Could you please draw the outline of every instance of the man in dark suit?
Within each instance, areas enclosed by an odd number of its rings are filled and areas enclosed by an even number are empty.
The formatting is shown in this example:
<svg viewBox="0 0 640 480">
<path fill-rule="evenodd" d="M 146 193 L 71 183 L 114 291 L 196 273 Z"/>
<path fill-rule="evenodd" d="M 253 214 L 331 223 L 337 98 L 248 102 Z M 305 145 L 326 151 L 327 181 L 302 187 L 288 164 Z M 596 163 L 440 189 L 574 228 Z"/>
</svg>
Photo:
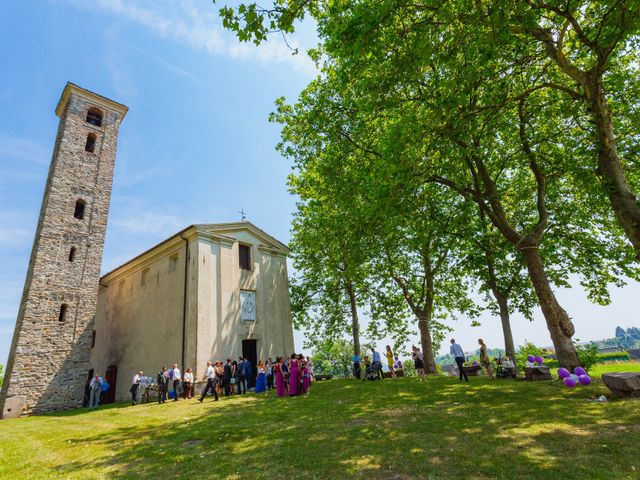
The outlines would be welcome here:
<svg viewBox="0 0 640 480">
<path fill-rule="evenodd" d="M 225 393 L 225 397 L 230 395 L 230 390 L 231 380 L 233 372 L 233 367 L 231 358 L 228 358 L 223 370 L 223 384 Z"/>
<path fill-rule="evenodd" d="M 246 373 L 245 371 L 246 369 L 245 365 L 248 361 L 241 356 L 240 355 L 238 362 L 236 375 L 237 379 L 238 389 L 238 394 L 246 394 L 247 392 L 248 385 Z"/>
<path fill-rule="evenodd" d="M 168 371 L 167 373 L 167 368 L 163 366 L 161 370 L 157 373 L 158 396 L 158 403 L 165 403 L 167 397 L 169 385 L 169 380 L 170 382 Z"/>
</svg>

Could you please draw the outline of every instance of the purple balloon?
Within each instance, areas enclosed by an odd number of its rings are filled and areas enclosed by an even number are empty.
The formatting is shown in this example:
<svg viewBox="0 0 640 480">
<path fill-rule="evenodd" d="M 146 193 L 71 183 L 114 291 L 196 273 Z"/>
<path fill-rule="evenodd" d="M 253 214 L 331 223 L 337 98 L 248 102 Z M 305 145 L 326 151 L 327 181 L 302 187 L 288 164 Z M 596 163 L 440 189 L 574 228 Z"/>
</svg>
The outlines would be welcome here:
<svg viewBox="0 0 640 480">
<path fill-rule="evenodd" d="M 573 378 L 569 377 L 565 377 L 563 381 L 566 387 L 572 388 L 576 386 L 576 382 Z"/>
<path fill-rule="evenodd" d="M 579 375 L 579 382 L 583 385 L 589 385 L 591 382 L 591 380 L 589 376 L 585 374 L 581 374 L 583 375 Z"/>
<path fill-rule="evenodd" d="M 575 367 L 574 373 L 579 376 L 583 375 L 587 375 L 587 372 L 581 367 L 577 367 L 576 369 Z"/>
<path fill-rule="evenodd" d="M 535 357 L 532 355 L 528 355 L 527 359 L 528 361 L 533 363 L 535 361 Z"/>
<path fill-rule="evenodd" d="M 557 373 L 560 379 L 564 379 L 570 376 L 570 372 L 565 368 L 559 368 Z"/>
<path fill-rule="evenodd" d="M 535 358 L 535 362 L 541 365 L 542 363 L 543 365 L 543 358 L 540 356 L 536 356 Z"/>
</svg>

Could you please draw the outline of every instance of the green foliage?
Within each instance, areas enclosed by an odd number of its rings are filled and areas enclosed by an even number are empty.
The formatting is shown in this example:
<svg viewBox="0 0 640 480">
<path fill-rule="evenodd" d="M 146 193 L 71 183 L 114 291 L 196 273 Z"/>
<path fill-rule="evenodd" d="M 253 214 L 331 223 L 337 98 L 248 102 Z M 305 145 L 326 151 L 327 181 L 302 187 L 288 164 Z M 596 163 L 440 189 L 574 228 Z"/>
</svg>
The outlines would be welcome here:
<svg viewBox="0 0 640 480">
<path fill-rule="evenodd" d="M 318 344 L 313 352 L 312 359 L 314 363 L 314 374 L 330 374 L 339 377 L 348 377 L 352 375 L 353 357 L 352 345 L 348 342 L 344 340 L 339 339 L 337 340 L 327 340 Z"/>
<path fill-rule="evenodd" d="M 519 347 L 516 353 L 516 366 L 519 371 L 523 371 L 529 355 L 538 356 L 543 356 L 549 354 L 550 352 L 544 349 L 540 348 L 536 346 L 532 343 L 526 341 L 524 345 Z"/>
<path fill-rule="evenodd" d="M 556 305 L 552 286 L 567 286 L 572 275 L 578 278 L 593 303 L 608 304 L 609 286 L 640 278 L 633 248 L 627 243 L 630 233 L 618 203 L 610 201 L 621 187 L 625 198 L 638 192 L 640 179 L 636 166 L 639 84 L 638 39 L 640 12 L 637 2 L 492 2 L 427 0 L 423 3 L 275 1 L 269 8 L 252 3 L 221 11 L 226 27 L 235 31 L 243 41 L 263 42 L 271 30 L 290 34 L 296 21 L 310 14 L 317 23 L 320 44 L 314 55 L 321 72 L 292 106 L 280 99 L 272 119 L 283 126 L 279 150 L 294 163 L 290 190 L 300 197 L 298 220 L 328 218 L 337 238 L 366 239 L 354 249 L 365 254 L 363 260 L 347 263 L 367 266 L 362 275 L 346 276 L 362 282 L 372 316 L 371 337 L 393 332 L 399 340 L 411 333 L 409 317 L 417 318 L 424 349 L 431 335 L 436 344 L 459 311 L 473 318 L 481 307 L 530 315 L 536 301 L 541 304 L 559 358 L 568 366 L 575 366 L 578 356 L 569 342 L 574 328 L 569 315 Z M 316 318 L 333 333 L 344 299 L 326 296 Z M 302 259 L 313 255 L 317 239 L 298 247 Z M 474 285 L 484 296 L 477 306 L 467 295 Z M 627 201 L 631 215 L 639 207 Z"/>
<path fill-rule="evenodd" d="M 603 363 L 621 361 L 623 362 L 631 360 L 629 354 L 625 352 L 612 352 L 608 353 L 602 353 L 596 355 L 596 360 L 595 365 Z M 552 360 L 545 360 L 544 364 L 552 368 L 558 368 L 560 363 L 556 360 L 550 359 Z"/>
<path fill-rule="evenodd" d="M 4 374 L 4 367 L 1 363 L 0 366 L 0 386 L 1 388 L 3 384 Z"/>
<path fill-rule="evenodd" d="M 407 359 L 402 361 L 403 371 L 405 376 L 411 377 L 413 376 L 417 376 L 417 370 L 416 370 L 414 361 L 411 359 Z"/>
<path fill-rule="evenodd" d="M 625 352 L 611 352 L 607 353 L 601 353 L 597 355 L 597 363 L 612 361 L 629 361 L 630 359 L 629 353 Z"/>
<path fill-rule="evenodd" d="M 598 359 L 598 346 L 592 342 L 585 345 L 580 345 L 576 344 L 575 346 L 581 366 L 588 372 L 594 366 Z"/>
</svg>

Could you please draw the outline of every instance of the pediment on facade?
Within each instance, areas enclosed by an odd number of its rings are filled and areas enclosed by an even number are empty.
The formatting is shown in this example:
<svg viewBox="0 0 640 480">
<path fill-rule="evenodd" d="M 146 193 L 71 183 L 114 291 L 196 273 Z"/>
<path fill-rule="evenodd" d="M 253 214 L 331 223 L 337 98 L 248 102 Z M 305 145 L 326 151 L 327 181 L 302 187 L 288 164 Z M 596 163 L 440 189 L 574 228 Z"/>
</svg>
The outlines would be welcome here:
<svg viewBox="0 0 640 480">
<path fill-rule="evenodd" d="M 289 253 L 289 249 L 286 245 L 248 221 L 237 222 L 213 224 L 207 224 L 195 225 L 199 232 L 208 232 L 208 233 L 235 241 L 242 241 L 242 234 L 250 236 L 258 242 L 258 247 L 268 252 L 277 254 L 286 255 Z"/>
</svg>

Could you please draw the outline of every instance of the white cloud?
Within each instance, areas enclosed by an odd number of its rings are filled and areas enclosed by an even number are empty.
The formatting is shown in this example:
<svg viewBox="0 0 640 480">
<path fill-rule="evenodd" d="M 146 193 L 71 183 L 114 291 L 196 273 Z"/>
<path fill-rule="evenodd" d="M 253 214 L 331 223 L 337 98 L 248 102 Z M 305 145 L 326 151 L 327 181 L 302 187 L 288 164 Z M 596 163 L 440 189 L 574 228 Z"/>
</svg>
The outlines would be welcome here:
<svg viewBox="0 0 640 480">
<path fill-rule="evenodd" d="M 289 38 L 287 42 L 301 53 L 292 56 L 292 51 L 281 38 L 274 36 L 260 46 L 239 42 L 233 34 L 224 30 L 218 17 L 216 8 L 212 2 L 195 3 L 191 0 L 184 0 L 177 2 L 170 0 L 138 0 L 134 1 L 120 0 L 67 0 L 68 3 L 79 9 L 94 11 L 99 10 L 135 23 L 146 28 L 159 38 L 174 40 L 196 50 L 202 50 L 211 55 L 254 61 L 262 64 L 285 63 L 291 65 L 295 70 L 308 75 L 313 75 L 316 71 L 314 64 L 304 52 L 306 48 L 298 43 L 300 38 Z"/>
</svg>

